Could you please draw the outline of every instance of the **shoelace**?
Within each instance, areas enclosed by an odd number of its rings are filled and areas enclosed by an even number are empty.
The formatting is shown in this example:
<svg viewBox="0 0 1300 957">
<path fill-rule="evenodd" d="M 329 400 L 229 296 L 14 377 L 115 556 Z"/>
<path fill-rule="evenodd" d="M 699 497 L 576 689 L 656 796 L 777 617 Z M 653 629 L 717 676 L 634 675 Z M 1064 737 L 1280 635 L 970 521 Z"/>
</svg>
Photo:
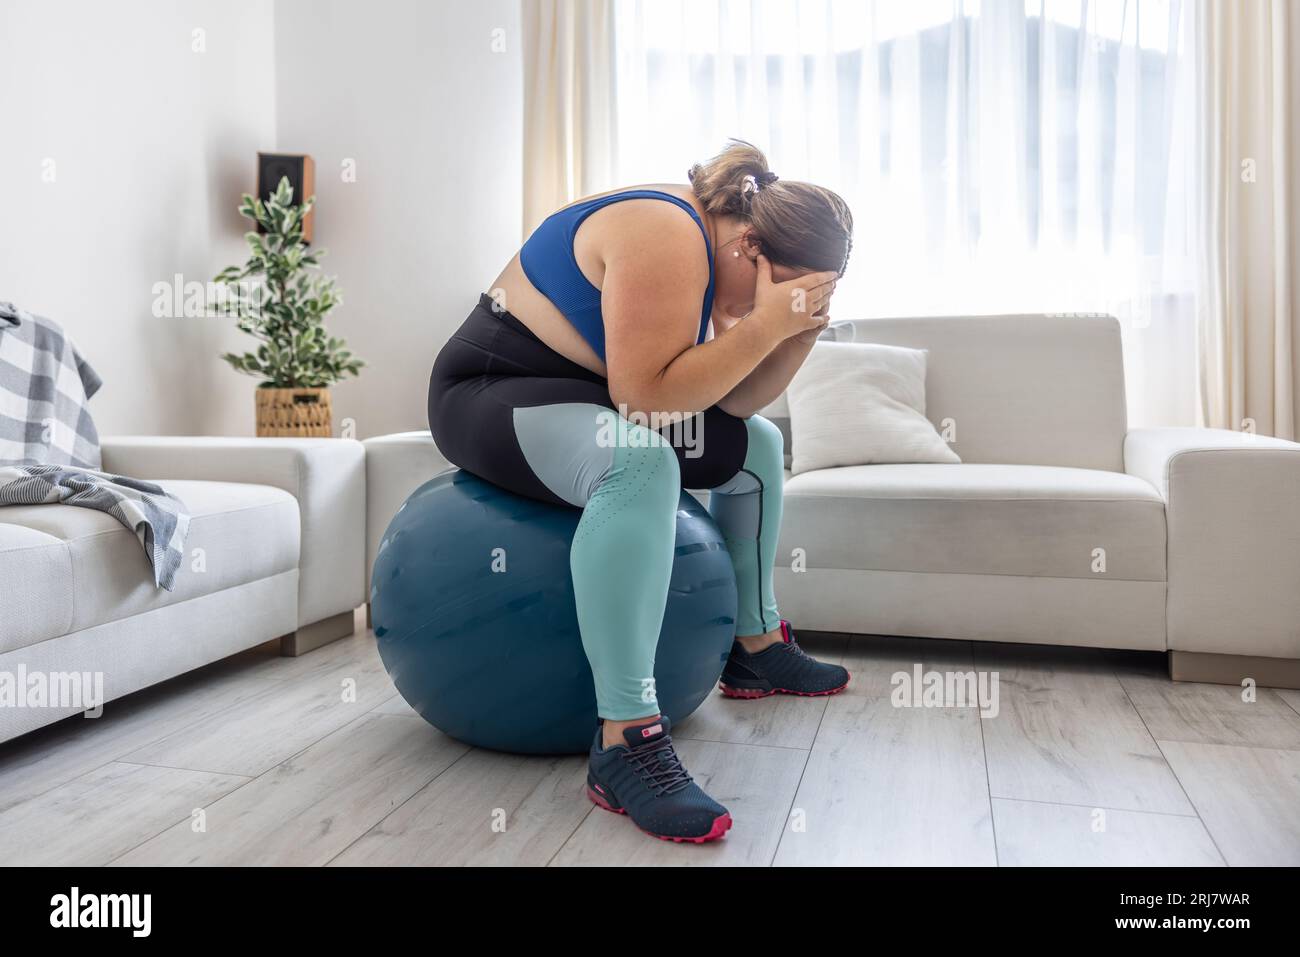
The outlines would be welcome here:
<svg viewBox="0 0 1300 957">
<path fill-rule="evenodd" d="M 642 779 L 654 789 L 657 796 L 674 793 L 692 784 L 692 779 L 680 761 L 673 748 L 670 736 L 666 735 L 657 742 L 641 746 L 628 752 L 627 759 Z"/>
<path fill-rule="evenodd" d="M 795 655 L 797 657 L 804 658 L 808 657 L 796 640 L 792 639 L 788 642 L 783 643 L 788 653 Z"/>
</svg>

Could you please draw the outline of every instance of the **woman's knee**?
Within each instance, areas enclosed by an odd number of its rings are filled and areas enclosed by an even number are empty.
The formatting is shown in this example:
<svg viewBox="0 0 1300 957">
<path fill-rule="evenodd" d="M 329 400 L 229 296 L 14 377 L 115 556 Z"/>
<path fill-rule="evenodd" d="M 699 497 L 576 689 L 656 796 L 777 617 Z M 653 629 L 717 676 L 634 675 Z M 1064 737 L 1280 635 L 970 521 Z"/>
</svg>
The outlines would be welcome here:
<svg viewBox="0 0 1300 957">
<path fill-rule="evenodd" d="M 596 550 L 603 556 L 598 562 L 616 561 L 613 555 L 630 551 L 646 556 L 672 554 L 676 508 L 681 492 L 678 465 L 671 446 L 657 434 L 635 427 L 620 429 L 618 443 L 611 450 L 611 465 L 595 482 L 591 497 L 583 504 L 584 514 L 574 541 L 574 561 L 580 552 L 586 557 L 596 541 L 604 543 Z M 582 568 L 589 569 L 588 559 L 584 558 Z"/>
<path fill-rule="evenodd" d="M 746 455 L 746 466 L 755 470 L 761 470 L 766 474 L 782 475 L 785 465 L 784 437 L 779 428 L 769 420 L 757 414 L 746 419 L 745 424 L 749 444 Z"/>
<path fill-rule="evenodd" d="M 682 488 L 680 468 L 676 454 L 668 440 L 654 430 L 622 420 L 621 441 L 615 449 L 615 472 L 619 475 L 621 483 L 637 496 L 644 496 L 649 507 L 667 505 L 675 508 Z"/>
</svg>

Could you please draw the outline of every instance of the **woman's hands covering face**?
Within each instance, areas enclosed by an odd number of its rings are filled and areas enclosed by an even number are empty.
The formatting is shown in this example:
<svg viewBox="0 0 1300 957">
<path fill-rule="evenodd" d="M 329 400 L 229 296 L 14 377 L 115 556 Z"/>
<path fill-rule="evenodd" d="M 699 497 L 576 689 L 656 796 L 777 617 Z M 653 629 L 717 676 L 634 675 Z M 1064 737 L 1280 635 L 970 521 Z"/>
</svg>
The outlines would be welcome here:
<svg viewBox="0 0 1300 957">
<path fill-rule="evenodd" d="M 773 339 L 774 344 L 797 336 L 801 342 L 813 342 L 829 323 L 829 303 L 838 277 L 834 271 L 811 273 L 782 282 L 773 282 L 771 262 L 761 254 L 757 257 L 757 279 L 753 312 L 750 318 L 758 321 Z"/>
</svg>

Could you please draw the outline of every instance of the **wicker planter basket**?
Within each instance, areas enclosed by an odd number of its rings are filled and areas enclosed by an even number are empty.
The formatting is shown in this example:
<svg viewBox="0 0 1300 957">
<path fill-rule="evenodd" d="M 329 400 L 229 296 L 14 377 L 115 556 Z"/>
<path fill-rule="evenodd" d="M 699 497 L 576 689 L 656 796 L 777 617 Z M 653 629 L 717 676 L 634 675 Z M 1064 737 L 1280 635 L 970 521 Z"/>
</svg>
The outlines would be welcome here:
<svg viewBox="0 0 1300 957">
<path fill-rule="evenodd" d="M 258 388 L 255 392 L 256 414 L 256 435 L 260 437 L 330 437 L 332 433 L 332 414 L 329 388 Z"/>
</svg>

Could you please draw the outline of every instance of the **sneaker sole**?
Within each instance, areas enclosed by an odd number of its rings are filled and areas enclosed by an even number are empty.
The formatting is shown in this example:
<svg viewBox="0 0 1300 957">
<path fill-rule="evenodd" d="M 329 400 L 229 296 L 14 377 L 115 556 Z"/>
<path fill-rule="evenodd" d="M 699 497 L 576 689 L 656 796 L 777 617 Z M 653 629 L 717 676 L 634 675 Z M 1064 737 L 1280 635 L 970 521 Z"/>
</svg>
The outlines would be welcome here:
<svg viewBox="0 0 1300 957">
<path fill-rule="evenodd" d="M 814 692 L 807 692 L 781 688 L 767 690 L 734 688 L 723 683 L 719 683 L 719 688 L 725 697 L 743 700 L 752 700 L 780 694 L 808 697 L 817 697 L 835 695 L 846 689 L 849 682 L 846 681 L 843 685 L 830 690 Z"/>
<path fill-rule="evenodd" d="M 663 835 L 638 827 L 644 833 L 661 840 L 677 843 L 688 843 L 701 844 L 721 839 L 732 826 L 732 820 L 729 813 L 725 813 L 713 821 L 710 831 L 705 835 L 697 837 L 684 837 Z M 589 786 L 586 793 L 590 800 L 600 808 L 622 815 L 627 815 L 627 810 L 614 807 L 600 795 Z"/>
</svg>

